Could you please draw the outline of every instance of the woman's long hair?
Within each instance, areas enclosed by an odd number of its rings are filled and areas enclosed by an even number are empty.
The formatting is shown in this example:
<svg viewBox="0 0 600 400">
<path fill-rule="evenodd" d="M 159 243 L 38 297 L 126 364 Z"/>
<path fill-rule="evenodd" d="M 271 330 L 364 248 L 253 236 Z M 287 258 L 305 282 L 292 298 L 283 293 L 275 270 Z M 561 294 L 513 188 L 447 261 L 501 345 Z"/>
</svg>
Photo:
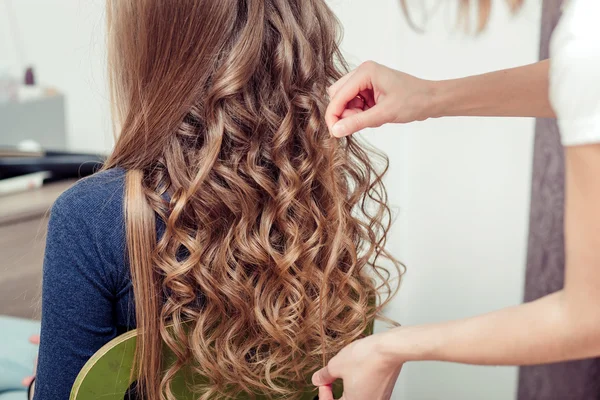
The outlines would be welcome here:
<svg viewBox="0 0 600 400">
<path fill-rule="evenodd" d="M 456 0 L 459 8 L 458 19 L 459 24 L 468 30 L 470 26 L 470 17 L 472 8 L 476 7 L 477 11 L 477 17 L 476 15 L 477 25 L 476 32 L 479 33 L 483 32 L 487 26 L 489 22 L 491 14 L 492 0 Z M 400 0 L 400 2 L 402 9 L 409 24 L 412 28 L 418 31 L 423 31 L 423 29 L 417 26 L 411 17 L 408 4 L 408 0 Z M 508 5 L 512 13 L 517 12 L 523 6 L 524 0 L 504 0 Z M 422 7 L 423 0 L 418 0 L 414 3 L 420 4 Z M 446 0 L 437 0 L 441 2 Z"/>
<path fill-rule="evenodd" d="M 323 0 L 108 0 L 109 66 L 116 118 L 121 133 L 106 168 L 121 167 L 127 171 L 125 204 L 127 243 L 139 333 L 137 352 L 139 383 L 144 399 L 174 399 L 171 387 L 174 375 L 185 365 L 207 378 L 207 384 L 200 389 L 203 399 L 223 398 L 232 393 L 267 393 L 275 397 L 296 398 L 314 371 L 347 344 L 361 337 L 397 289 L 391 278 L 402 267 L 385 249 L 391 216 L 382 179 L 387 169 L 387 158 L 350 139 L 331 139 L 324 121 L 328 88 L 346 69 L 338 47 L 337 20 Z M 162 342 L 177 356 L 174 362 L 164 365 Z"/>
</svg>

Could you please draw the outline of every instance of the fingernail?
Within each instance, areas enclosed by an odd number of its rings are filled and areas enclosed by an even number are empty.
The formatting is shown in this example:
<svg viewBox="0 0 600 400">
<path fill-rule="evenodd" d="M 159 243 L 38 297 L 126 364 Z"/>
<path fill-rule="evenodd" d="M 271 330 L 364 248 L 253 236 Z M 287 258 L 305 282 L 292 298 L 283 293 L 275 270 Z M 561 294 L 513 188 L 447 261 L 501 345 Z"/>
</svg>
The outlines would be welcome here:
<svg viewBox="0 0 600 400">
<path fill-rule="evenodd" d="M 343 123 L 341 122 L 337 122 L 332 128 L 332 132 L 333 136 L 338 137 L 338 138 L 343 136 L 344 128 Z"/>
</svg>

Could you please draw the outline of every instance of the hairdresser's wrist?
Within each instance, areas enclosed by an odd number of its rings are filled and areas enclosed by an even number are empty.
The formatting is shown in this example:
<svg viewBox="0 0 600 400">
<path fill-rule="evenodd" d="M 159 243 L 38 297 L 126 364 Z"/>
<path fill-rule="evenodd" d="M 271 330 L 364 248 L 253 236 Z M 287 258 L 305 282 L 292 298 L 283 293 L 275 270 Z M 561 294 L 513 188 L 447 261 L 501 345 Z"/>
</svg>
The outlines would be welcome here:
<svg viewBox="0 0 600 400">
<path fill-rule="evenodd" d="M 461 108 L 464 108 L 464 105 L 458 103 L 462 100 L 458 95 L 460 88 L 456 80 L 445 80 L 441 81 L 430 81 L 430 93 L 431 93 L 428 105 L 428 118 L 438 118 L 450 116 L 458 116 L 461 112 Z"/>
<path fill-rule="evenodd" d="M 381 334 L 377 349 L 378 352 L 385 361 L 397 365 L 401 365 L 410 361 L 418 361 L 431 360 L 435 351 L 436 345 L 433 336 L 424 331 L 427 327 L 400 327 L 392 329 Z"/>
<path fill-rule="evenodd" d="M 442 91 L 441 82 L 419 79 L 420 83 L 418 93 L 410 101 L 415 109 L 414 121 L 423 121 L 432 118 L 441 117 L 446 106 L 446 101 Z"/>
<path fill-rule="evenodd" d="M 434 118 L 458 116 L 483 116 L 496 115 L 498 106 L 495 99 L 491 97 L 486 89 L 483 89 L 479 82 L 475 82 L 472 77 L 436 81 L 431 82 L 431 100 L 429 108 L 430 118 Z"/>
</svg>

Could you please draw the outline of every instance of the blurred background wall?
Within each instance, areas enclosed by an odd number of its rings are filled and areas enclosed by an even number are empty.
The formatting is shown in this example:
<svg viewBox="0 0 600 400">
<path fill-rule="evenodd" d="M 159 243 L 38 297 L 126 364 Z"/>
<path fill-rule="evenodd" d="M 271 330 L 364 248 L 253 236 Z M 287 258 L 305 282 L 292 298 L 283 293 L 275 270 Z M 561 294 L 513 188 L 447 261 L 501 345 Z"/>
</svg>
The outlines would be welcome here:
<svg viewBox="0 0 600 400">
<path fill-rule="evenodd" d="M 67 143 L 70 150 L 98 152 L 107 151 L 113 146 L 106 82 L 104 0 L 12 0 L 13 18 L 5 2 L 0 0 L 0 64 L 5 64 L 16 74 L 22 74 L 21 66 L 33 65 L 39 85 L 56 88 L 66 96 Z M 11 29 L 11 23 L 17 23 L 16 29 Z"/>
<path fill-rule="evenodd" d="M 391 317 L 406 325 L 466 317 L 520 303 L 523 297 L 534 122 L 528 119 L 451 118 L 407 125 L 383 127 L 377 131 L 365 131 L 362 135 L 389 154 L 391 167 L 387 182 L 396 220 L 389 246 L 409 267 L 401 292 L 388 312 Z M 534 62 L 538 57 L 541 0 L 530 0 L 519 16 L 510 16 L 502 2 L 495 1 L 490 28 L 480 36 L 467 36 L 455 27 L 455 0 L 409 0 L 415 21 L 424 24 L 427 33 L 420 34 L 410 29 L 404 20 L 398 0 L 328 0 L 345 27 L 344 50 L 353 66 L 370 59 L 424 78 L 446 79 Z M 104 4 L 103 0 L 14 0 L 13 5 L 23 50 L 18 51 L 3 17 L 5 13 L 0 0 L 0 62 L 8 65 L 33 64 L 39 83 L 57 88 L 66 98 L 67 145 L 69 150 L 100 152 L 110 151 L 112 143 L 106 82 Z M 418 363 L 405 366 L 394 398 L 413 400 L 448 399 L 514 399 L 516 394 L 517 369 L 476 367 L 437 363 Z"/>
</svg>

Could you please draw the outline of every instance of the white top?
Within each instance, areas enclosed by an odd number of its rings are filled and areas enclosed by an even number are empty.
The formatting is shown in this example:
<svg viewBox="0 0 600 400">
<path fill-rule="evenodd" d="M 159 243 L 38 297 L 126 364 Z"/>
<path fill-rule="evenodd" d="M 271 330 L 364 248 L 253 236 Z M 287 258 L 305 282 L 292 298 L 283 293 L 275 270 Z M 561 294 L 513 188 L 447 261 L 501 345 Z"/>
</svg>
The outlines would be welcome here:
<svg viewBox="0 0 600 400">
<path fill-rule="evenodd" d="M 557 116 L 563 144 L 567 146 L 595 143 L 600 143 L 600 0 L 565 0 L 564 13 L 552 38 L 550 46 L 550 99 Z"/>
</svg>

